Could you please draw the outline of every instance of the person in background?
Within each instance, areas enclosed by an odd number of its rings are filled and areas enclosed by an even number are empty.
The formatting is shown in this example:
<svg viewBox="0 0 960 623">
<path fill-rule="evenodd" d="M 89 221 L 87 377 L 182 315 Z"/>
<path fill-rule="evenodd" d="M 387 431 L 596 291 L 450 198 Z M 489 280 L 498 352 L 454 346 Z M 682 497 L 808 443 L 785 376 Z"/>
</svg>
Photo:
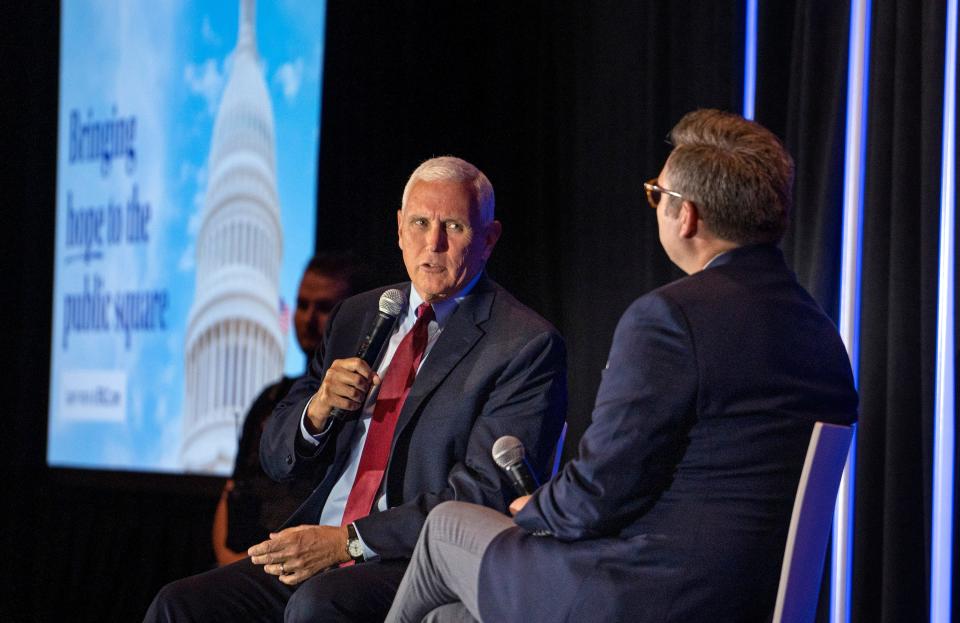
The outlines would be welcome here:
<svg viewBox="0 0 960 623">
<path fill-rule="evenodd" d="M 581 440 L 577 456 L 532 495 L 519 497 L 510 506 L 514 519 L 490 509 L 455 501 L 436 506 L 428 517 L 388 618 L 389 623 L 432 621 L 540 622 L 573 621 L 629 621 L 637 623 L 763 622 L 771 619 L 793 503 L 813 426 L 817 421 L 848 426 L 857 420 L 858 401 L 848 356 L 834 324 L 797 281 L 777 246 L 788 223 L 794 161 L 771 131 L 737 115 L 716 110 L 697 110 L 683 117 L 671 132 L 672 151 L 658 177 L 644 184 L 665 253 L 687 276 L 639 297 L 623 314 L 616 328 L 590 423 Z"/>
<path fill-rule="evenodd" d="M 280 526 L 309 495 L 315 484 L 307 477 L 279 483 L 269 478 L 260 466 L 259 449 L 262 432 L 273 410 L 300 377 L 285 377 L 266 387 L 253 402 L 245 417 L 232 476 L 226 483 L 215 512 L 212 533 L 212 543 L 218 566 L 245 558 L 247 548 L 268 538 L 269 532 Z M 357 273 L 356 263 L 349 253 L 321 253 L 309 259 L 299 286 L 293 321 L 297 342 L 308 363 L 322 341 L 329 314 L 338 303 L 356 291 Z"/>
</svg>

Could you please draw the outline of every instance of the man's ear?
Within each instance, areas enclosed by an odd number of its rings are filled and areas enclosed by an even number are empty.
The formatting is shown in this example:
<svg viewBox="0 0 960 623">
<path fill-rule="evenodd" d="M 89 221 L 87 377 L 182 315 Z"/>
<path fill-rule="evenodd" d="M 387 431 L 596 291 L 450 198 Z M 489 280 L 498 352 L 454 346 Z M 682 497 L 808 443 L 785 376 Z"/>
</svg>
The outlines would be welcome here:
<svg viewBox="0 0 960 623">
<path fill-rule="evenodd" d="M 402 250 L 402 210 L 397 210 L 397 218 L 398 240 L 398 245 Z"/>
<path fill-rule="evenodd" d="M 502 232 L 502 225 L 499 221 L 495 220 L 486 226 L 484 234 L 484 243 L 485 247 L 484 254 L 484 259 L 489 259 L 490 256 Z"/>
<path fill-rule="evenodd" d="M 696 204 L 688 200 L 683 200 L 680 210 L 680 236 L 684 238 L 693 238 L 697 234 L 699 226 L 699 211 Z"/>
</svg>

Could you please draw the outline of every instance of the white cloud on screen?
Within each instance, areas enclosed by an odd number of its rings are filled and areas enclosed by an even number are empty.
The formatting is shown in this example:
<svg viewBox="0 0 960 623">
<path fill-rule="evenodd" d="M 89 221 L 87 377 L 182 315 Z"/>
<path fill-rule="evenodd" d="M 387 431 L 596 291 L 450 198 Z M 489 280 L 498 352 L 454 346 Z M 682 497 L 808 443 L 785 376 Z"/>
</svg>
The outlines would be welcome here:
<svg viewBox="0 0 960 623">
<path fill-rule="evenodd" d="M 196 269 L 195 250 L 195 244 L 192 240 L 184 249 L 177 263 L 178 270 L 185 273 L 191 273 Z"/>
<path fill-rule="evenodd" d="M 304 60 L 298 57 L 296 60 L 282 64 L 276 71 L 273 78 L 274 83 L 279 84 L 285 99 L 290 103 L 295 99 L 301 88 L 303 82 L 304 68 Z"/>
<path fill-rule="evenodd" d="M 180 165 L 178 181 L 180 184 L 184 184 L 192 182 L 195 179 L 197 168 L 193 163 L 185 160 Z"/>
<path fill-rule="evenodd" d="M 219 45 L 221 42 L 221 38 L 213 29 L 208 15 L 204 15 L 202 20 L 201 31 L 202 37 L 205 42 L 212 45 Z"/>
<path fill-rule="evenodd" d="M 198 167 L 191 165 L 183 165 L 181 169 L 181 176 L 187 169 L 191 174 L 190 179 L 184 182 L 193 184 L 195 189 L 190 208 L 190 214 L 187 224 L 187 241 L 177 262 L 178 270 L 182 272 L 193 272 L 196 266 L 195 247 L 196 238 L 202 222 L 203 206 L 207 180 L 207 169 L 206 165 Z"/>
<path fill-rule="evenodd" d="M 206 100 L 208 113 L 215 115 L 217 108 L 225 83 L 225 74 L 215 59 L 209 58 L 199 64 L 188 63 L 184 69 L 184 79 L 191 93 L 201 96 Z"/>
</svg>

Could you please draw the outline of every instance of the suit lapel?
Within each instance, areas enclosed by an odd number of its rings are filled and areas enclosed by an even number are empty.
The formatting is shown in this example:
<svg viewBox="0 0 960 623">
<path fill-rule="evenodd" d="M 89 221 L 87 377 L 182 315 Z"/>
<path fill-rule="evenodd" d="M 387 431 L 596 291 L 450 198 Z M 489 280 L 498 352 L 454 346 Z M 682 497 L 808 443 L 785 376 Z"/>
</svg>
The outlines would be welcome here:
<svg viewBox="0 0 960 623">
<path fill-rule="evenodd" d="M 457 309 L 451 317 L 418 373 L 400 414 L 394 436 L 394 442 L 408 424 L 423 402 L 438 386 L 485 333 L 478 325 L 488 319 L 495 295 L 486 277 L 481 277 L 472 292 L 462 300 Z"/>
</svg>

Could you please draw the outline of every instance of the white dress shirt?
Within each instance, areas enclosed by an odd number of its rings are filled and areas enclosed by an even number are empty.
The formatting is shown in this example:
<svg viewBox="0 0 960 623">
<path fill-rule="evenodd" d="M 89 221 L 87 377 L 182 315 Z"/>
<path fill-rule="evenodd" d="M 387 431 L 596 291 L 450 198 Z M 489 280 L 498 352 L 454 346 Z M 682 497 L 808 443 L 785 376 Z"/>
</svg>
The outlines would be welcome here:
<svg viewBox="0 0 960 623">
<path fill-rule="evenodd" d="M 373 415 L 379 386 L 371 388 L 364 404 L 351 444 L 350 454 L 343 471 L 331 490 L 324 505 L 318 523 L 319 525 L 340 526 L 350 492 L 357 474 L 362 452 Z M 409 300 L 393 331 L 376 371 L 382 379 L 401 341 L 413 327 L 417 319 L 416 311 L 423 300 L 411 283 Z M 454 298 L 432 303 L 435 318 L 428 324 L 428 342 L 419 366 L 424 364 L 447 322 L 459 305 L 460 301 L 471 291 L 481 276 L 479 272 Z M 309 443 L 315 446 L 320 444 L 332 424 L 329 420 L 324 431 L 313 436 L 306 427 L 306 407 L 302 413 L 300 427 L 302 436 Z M 384 478 L 377 496 L 376 509 L 380 511 L 387 509 L 386 493 Z M 364 542 L 364 556 L 367 561 L 376 558 L 376 553 L 369 549 Z M 358 537 L 363 540 L 358 530 Z"/>
</svg>

